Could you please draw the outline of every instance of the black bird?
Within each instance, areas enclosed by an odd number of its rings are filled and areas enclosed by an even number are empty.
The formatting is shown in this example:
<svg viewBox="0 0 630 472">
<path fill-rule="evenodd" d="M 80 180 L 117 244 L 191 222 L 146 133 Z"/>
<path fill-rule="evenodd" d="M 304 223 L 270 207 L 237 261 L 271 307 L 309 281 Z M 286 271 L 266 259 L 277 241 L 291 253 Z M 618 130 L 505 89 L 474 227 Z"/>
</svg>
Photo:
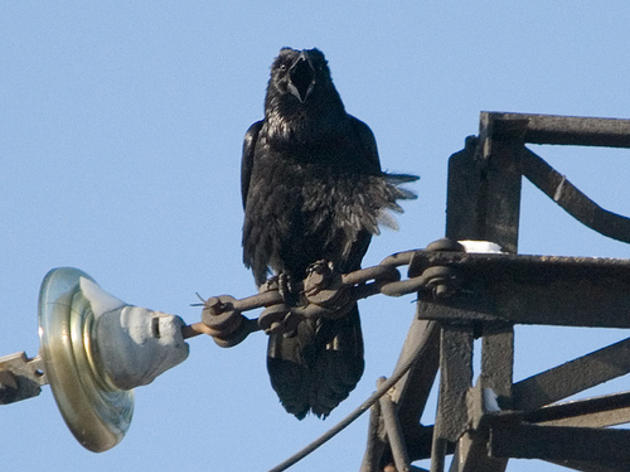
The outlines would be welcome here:
<svg viewBox="0 0 630 472">
<path fill-rule="evenodd" d="M 395 200 L 415 198 L 414 194 L 396 185 L 416 180 L 417 176 L 382 173 L 374 135 L 366 124 L 347 113 L 331 78 L 326 59 L 318 49 L 300 50 L 282 48 L 273 63 L 266 93 L 264 119 L 251 125 L 244 138 L 241 181 L 243 205 L 245 212 L 242 243 L 244 264 L 252 269 L 257 286 L 263 284 L 271 271 L 296 281 L 303 280 L 311 263 L 325 259 L 342 273 L 358 269 L 373 234 L 379 234 L 378 223 L 395 226 L 395 222 L 386 210 L 403 211 Z M 325 416 L 354 389 L 364 370 L 363 343 L 357 304 L 341 319 L 302 320 L 293 336 L 270 334 L 267 363 L 272 385 L 286 410 L 301 420 L 310 410 L 318 416 Z"/>
</svg>

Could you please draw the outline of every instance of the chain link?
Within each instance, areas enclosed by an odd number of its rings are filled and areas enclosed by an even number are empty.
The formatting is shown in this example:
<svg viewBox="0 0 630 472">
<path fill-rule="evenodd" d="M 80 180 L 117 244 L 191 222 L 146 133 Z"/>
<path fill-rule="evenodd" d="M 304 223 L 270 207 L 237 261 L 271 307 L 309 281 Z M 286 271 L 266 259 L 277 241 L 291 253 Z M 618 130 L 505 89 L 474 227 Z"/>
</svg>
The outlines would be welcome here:
<svg viewBox="0 0 630 472">
<path fill-rule="evenodd" d="M 427 251 L 462 251 L 461 246 L 455 246 L 450 240 L 438 240 L 423 250 L 410 250 L 393 254 L 387 257 L 377 265 L 342 274 L 336 272 L 332 264 L 325 261 L 318 261 L 311 266 L 305 279 L 291 287 L 291 298 L 287 295 L 277 278 L 263 285 L 261 293 L 240 300 L 228 295 L 215 296 L 208 299 L 203 303 L 202 321 L 185 327 L 183 333 L 186 338 L 204 333 L 212 336 L 216 343 L 223 347 L 230 347 L 239 343 L 252 332 L 263 330 L 266 334 L 281 333 L 285 336 L 293 336 L 300 321 L 321 317 L 334 319 L 344 316 L 352 307 L 356 301 L 379 293 L 396 297 L 420 291 L 429 291 L 436 297 L 450 296 L 454 291 L 455 269 L 447 266 L 435 266 L 424 269 L 420 275 L 402 280 L 399 268 L 411 265 L 416 254 Z M 265 308 L 256 320 L 247 318 L 241 313 L 258 308 Z M 298 293 L 295 304 L 286 299 L 293 298 L 294 293 Z"/>
</svg>

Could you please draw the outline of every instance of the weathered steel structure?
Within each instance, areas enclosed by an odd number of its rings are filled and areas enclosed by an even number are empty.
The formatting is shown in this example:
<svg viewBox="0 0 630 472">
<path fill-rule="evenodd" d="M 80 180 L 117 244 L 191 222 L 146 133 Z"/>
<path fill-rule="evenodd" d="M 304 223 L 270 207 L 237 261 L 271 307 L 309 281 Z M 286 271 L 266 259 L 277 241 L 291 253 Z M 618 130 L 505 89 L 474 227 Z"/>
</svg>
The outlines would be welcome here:
<svg viewBox="0 0 630 472">
<path fill-rule="evenodd" d="M 431 457 L 431 472 L 444 471 L 446 455 L 453 454 L 449 472 L 503 472 L 510 458 L 537 458 L 584 472 L 630 471 L 630 430 L 606 427 L 630 422 L 630 392 L 565 403 L 557 401 L 630 371 L 630 337 L 624 340 L 518 382 L 513 382 L 514 324 L 531 324 L 630 328 L 630 260 L 583 258 L 519 256 L 517 252 L 521 182 L 523 176 L 583 224 L 611 238 L 630 243 L 630 219 L 600 208 L 525 145 L 529 143 L 591 146 L 630 147 L 630 120 L 482 112 L 479 135 L 467 138 L 465 148 L 449 158 L 446 236 L 452 240 L 473 239 L 497 242 L 508 254 L 466 254 L 445 246 L 443 252 L 417 254 L 409 268 L 410 278 L 428 267 L 443 266 L 453 273 L 444 280 L 449 297 L 439 297 L 420 291 L 417 312 L 397 364 L 402 365 L 421 343 L 425 346 L 407 374 L 372 408 L 366 449 L 361 472 L 423 470 L 409 464 L 420 459 Z M 434 425 L 426 427 L 419 422 L 438 369 L 440 373 L 438 407 Z M 473 386 L 472 357 L 474 337 L 482 337 L 481 370 L 477 383 Z"/>
</svg>

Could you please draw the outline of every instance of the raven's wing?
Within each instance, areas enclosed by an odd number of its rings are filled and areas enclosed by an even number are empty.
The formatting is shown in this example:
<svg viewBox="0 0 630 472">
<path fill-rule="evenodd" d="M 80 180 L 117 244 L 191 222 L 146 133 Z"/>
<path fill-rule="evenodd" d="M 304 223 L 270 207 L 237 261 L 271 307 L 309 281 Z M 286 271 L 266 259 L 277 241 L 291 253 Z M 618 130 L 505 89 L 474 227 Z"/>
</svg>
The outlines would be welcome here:
<svg viewBox="0 0 630 472">
<path fill-rule="evenodd" d="M 369 126 L 352 115 L 348 115 L 353 125 L 354 131 L 359 143 L 361 154 L 367 162 L 367 169 L 372 172 L 381 170 L 377 147 L 375 138 Z M 418 176 L 410 174 L 396 174 L 383 172 L 383 174 L 389 184 L 396 186 L 418 180 Z M 399 189 L 402 195 L 397 195 L 397 198 L 404 199 L 414 199 L 415 195 L 407 190 Z M 362 162 L 363 166 L 366 163 Z"/>
<path fill-rule="evenodd" d="M 358 139 L 358 143 L 360 148 L 362 159 L 362 165 L 366 165 L 369 172 L 380 172 L 381 168 L 378 153 L 376 141 L 374 135 L 368 125 L 362 121 L 351 115 L 348 115 L 354 129 L 355 134 Z"/>
<path fill-rule="evenodd" d="M 241 168 L 241 184 L 242 202 L 243 208 L 245 208 L 249 186 L 250 178 L 252 170 L 256 144 L 260 130 L 263 124 L 262 120 L 254 123 L 250 126 L 245 135 L 243 144 Z"/>
</svg>

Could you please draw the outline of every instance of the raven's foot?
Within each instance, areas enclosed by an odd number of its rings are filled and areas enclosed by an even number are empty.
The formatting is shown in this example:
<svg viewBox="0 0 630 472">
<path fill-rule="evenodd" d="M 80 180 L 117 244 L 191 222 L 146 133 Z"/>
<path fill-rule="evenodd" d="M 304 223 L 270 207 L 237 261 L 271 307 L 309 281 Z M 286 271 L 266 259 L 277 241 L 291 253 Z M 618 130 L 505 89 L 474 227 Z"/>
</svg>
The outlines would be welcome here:
<svg viewBox="0 0 630 472">
<path fill-rule="evenodd" d="M 273 276 L 269 278 L 264 282 L 264 283 L 259 286 L 259 293 L 263 293 L 269 291 L 274 291 L 278 290 L 278 276 Z"/>
<path fill-rule="evenodd" d="M 314 262 L 309 265 L 306 270 L 307 277 L 313 273 L 326 274 L 330 273 L 334 271 L 334 265 L 332 262 L 325 259 L 321 259 Z"/>
<path fill-rule="evenodd" d="M 337 274 L 335 272 L 333 262 L 322 259 L 314 262 L 307 267 L 306 272 L 306 277 L 304 287 L 305 294 L 308 296 L 328 288 Z"/>
<path fill-rule="evenodd" d="M 278 291 L 285 303 L 289 306 L 295 306 L 299 304 L 300 298 L 300 291 L 299 284 L 288 274 L 284 272 L 280 272 L 277 277 L 278 283 Z"/>
<path fill-rule="evenodd" d="M 259 292 L 272 291 L 277 290 L 286 305 L 291 306 L 298 306 L 300 299 L 300 293 L 301 289 L 299 284 L 288 274 L 284 272 L 282 272 L 271 277 L 263 284 L 259 287 Z"/>
</svg>

